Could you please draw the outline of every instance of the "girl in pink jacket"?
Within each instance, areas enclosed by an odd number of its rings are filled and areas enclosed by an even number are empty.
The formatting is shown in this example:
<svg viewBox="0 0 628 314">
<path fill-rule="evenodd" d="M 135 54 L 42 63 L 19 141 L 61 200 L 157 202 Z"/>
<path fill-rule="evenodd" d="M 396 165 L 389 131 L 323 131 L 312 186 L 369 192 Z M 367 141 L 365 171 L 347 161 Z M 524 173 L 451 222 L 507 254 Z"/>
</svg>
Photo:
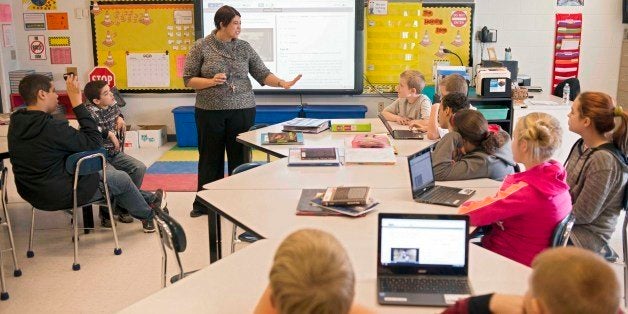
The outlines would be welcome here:
<svg viewBox="0 0 628 314">
<path fill-rule="evenodd" d="M 553 232 L 558 223 L 571 212 L 572 207 L 568 184 L 566 182 L 566 172 L 560 163 L 549 158 L 560 145 L 562 134 L 558 119 L 544 113 L 532 113 L 519 119 L 513 134 L 512 148 L 514 161 L 524 164 L 526 171 L 507 176 L 496 195 L 479 201 L 469 201 L 461 206 L 459 213 L 470 215 L 471 225 L 492 227 L 482 239 L 482 246 L 497 253 L 528 266 L 535 256 L 550 245 Z"/>
</svg>

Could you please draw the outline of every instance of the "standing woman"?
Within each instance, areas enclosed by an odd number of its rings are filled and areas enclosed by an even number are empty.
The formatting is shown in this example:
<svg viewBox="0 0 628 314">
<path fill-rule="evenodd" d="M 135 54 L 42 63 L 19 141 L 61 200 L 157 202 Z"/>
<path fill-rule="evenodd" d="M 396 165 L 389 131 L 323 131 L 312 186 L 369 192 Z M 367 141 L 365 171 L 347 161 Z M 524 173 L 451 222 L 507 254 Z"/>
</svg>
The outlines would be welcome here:
<svg viewBox="0 0 628 314">
<path fill-rule="evenodd" d="M 244 146 L 236 142 L 237 135 L 248 130 L 255 122 L 255 99 L 248 73 L 260 84 L 289 89 L 301 78 L 300 74 L 291 81 L 284 81 L 270 72 L 259 56 L 247 42 L 238 39 L 241 29 L 241 14 L 232 7 L 225 5 L 218 9 L 214 17 L 215 30 L 209 35 L 197 41 L 187 54 L 183 78 L 186 86 L 196 90 L 195 117 L 198 133 L 199 162 L 198 167 L 198 191 L 202 190 L 204 184 L 224 178 L 224 152 L 226 148 L 229 174 L 238 166 L 247 161 L 247 152 Z M 197 217 L 208 213 L 197 199 L 194 203 L 191 217 Z"/>
</svg>

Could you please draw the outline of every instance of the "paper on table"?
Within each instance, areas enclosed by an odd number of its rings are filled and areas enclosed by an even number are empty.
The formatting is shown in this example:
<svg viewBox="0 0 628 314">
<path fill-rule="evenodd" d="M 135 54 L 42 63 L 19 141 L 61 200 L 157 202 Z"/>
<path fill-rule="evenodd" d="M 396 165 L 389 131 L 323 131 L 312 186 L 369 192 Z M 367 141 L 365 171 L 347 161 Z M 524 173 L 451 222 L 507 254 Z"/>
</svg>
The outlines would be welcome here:
<svg viewBox="0 0 628 314">
<path fill-rule="evenodd" d="M 390 147 L 385 148 L 345 148 L 345 164 L 386 164 L 391 165 L 396 163 L 396 158 L 394 154 L 394 150 Z"/>
<path fill-rule="evenodd" d="M 530 100 L 530 103 L 533 105 L 551 105 L 555 106 L 560 104 L 554 101 L 532 100 Z"/>
</svg>

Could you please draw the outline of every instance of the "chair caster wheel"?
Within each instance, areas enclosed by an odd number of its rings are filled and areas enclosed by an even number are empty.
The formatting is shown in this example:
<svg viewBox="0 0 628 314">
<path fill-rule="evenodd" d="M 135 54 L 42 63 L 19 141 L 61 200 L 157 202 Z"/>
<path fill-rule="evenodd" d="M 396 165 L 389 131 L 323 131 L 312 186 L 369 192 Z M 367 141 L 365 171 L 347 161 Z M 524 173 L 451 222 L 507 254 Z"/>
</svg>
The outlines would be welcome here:
<svg viewBox="0 0 628 314">
<path fill-rule="evenodd" d="M 73 264 L 72 267 L 73 270 L 76 271 L 80 270 L 80 264 Z"/>
<path fill-rule="evenodd" d="M 15 270 L 14 271 L 14 277 L 19 277 L 23 274 L 22 273 L 21 269 L 17 269 Z"/>
<path fill-rule="evenodd" d="M 122 253 L 122 249 L 120 248 L 115 248 L 114 250 L 114 254 L 117 255 L 121 255 Z"/>
<path fill-rule="evenodd" d="M 8 292 L 3 292 L 1 293 L 0 294 L 0 300 L 5 301 L 3 300 L 7 300 L 9 299 L 9 295 Z"/>
<path fill-rule="evenodd" d="M 33 258 L 35 254 L 34 253 L 34 252 L 29 250 L 28 252 L 27 250 L 27 258 Z"/>
</svg>

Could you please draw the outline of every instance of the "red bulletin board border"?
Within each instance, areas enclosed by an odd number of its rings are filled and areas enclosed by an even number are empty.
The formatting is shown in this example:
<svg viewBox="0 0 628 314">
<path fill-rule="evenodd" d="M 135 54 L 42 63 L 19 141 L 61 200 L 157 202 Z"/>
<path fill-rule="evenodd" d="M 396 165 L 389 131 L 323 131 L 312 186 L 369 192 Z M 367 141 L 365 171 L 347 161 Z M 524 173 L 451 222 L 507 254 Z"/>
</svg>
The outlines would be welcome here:
<svg viewBox="0 0 628 314">
<path fill-rule="evenodd" d="M 554 88 L 563 81 L 570 78 L 577 78 L 579 70 L 582 27 L 582 13 L 572 14 L 556 14 L 555 33 L 555 40 L 553 64 L 552 87 Z M 564 39 L 577 39 L 579 42 L 576 49 L 562 49 Z"/>
</svg>

